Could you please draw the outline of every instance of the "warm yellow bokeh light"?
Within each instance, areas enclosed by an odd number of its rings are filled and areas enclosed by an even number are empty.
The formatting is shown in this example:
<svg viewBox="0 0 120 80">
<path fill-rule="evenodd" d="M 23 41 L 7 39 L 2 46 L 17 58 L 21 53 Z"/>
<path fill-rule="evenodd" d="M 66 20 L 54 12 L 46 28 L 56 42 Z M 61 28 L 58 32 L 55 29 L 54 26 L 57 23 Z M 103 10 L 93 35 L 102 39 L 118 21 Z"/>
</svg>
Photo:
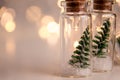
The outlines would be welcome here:
<svg viewBox="0 0 120 80">
<path fill-rule="evenodd" d="M 49 24 L 47 23 L 54 22 L 55 21 L 53 17 L 51 16 L 47 16 L 49 15 L 45 16 L 41 19 L 41 22 L 40 22 L 43 27 L 43 25 L 47 26 Z"/>
<path fill-rule="evenodd" d="M 78 40 L 77 42 L 76 40 L 73 45 L 74 48 L 76 48 L 79 44 Z"/>
<path fill-rule="evenodd" d="M 33 22 L 38 22 L 41 17 L 42 13 L 41 14 L 41 9 L 39 7 L 35 6 L 33 6 L 29 7 L 26 11 L 26 17 L 28 21 Z"/>
<path fill-rule="evenodd" d="M 13 32 L 15 30 L 16 26 L 15 22 L 14 21 L 11 21 L 7 22 L 5 26 L 5 30 L 8 32 Z"/>
<path fill-rule="evenodd" d="M 3 6 L 0 10 L 0 17 L 2 17 L 3 13 L 8 10 L 7 9 L 7 8 Z"/>
<path fill-rule="evenodd" d="M 40 28 L 38 32 L 38 33 L 40 37 L 40 38 L 45 39 L 47 38 L 48 34 L 46 26 L 44 26 Z"/>
<path fill-rule="evenodd" d="M 54 34 L 55 35 L 59 35 L 59 25 L 55 22 L 49 22 L 47 26 L 43 26 L 39 29 L 38 33 L 41 38 L 46 39 L 47 39 L 48 36 L 52 34 L 53 35 Z"/>
<path fill-rule="evenodd" d="M 8 22 L 13 21 L 14 18 L 13 18 L 12 14 L 6 11 L 7 12 L 4 12 L 1 18 L 1 24 L 4 28 L 7 23 Z"/>
<path fill-rule="evenodd" d="M 114 0 L 115 3 L 118 3 L 119 7 L 120 5 L 120 0 Z"/>
<path fill-rule="evenodd" d="M 48 44 L 52 45 L 56 45 L 58 41 L 59 35 L 59 24 L 55 22 L 49 22 L 47 26 L 47 30 L 48 34 L 47 40 Z"/>
<path fill-rule="evenodd" d="M 40 38 L 45 39 L 48 43 L 50 45 L 56 45 L 57 42 L 59 37 L 59 24 L 55 22 L 54 18 L 52 16 L 46 15 L 47 16 L 43 16 L 41 20 L 37 22 L 37 26 L 41 27 L 40 28 L 38 32 L 38 33 L 40 37 Z"/>
<path fill-rule="evenodd" d="M 57 33 L 55 34 L 59 33 L 59 24 L 58 24 L 55 22 L 49 22 L 47 28 L 48 32 L 51 33 Z"/>
<path fill-rule="evenodd" d="M 116 2 L 120 2 L 120 0 L 115 0 Z"/>
<path fill-rule="evenodd" d="M 47 23 L 46 26 L 39 27 L 41 28 L 39 29 L 38 33 L 40 37 L 40 38 L 45 39 L 48 43 L 50 45 L 56 45 L 57 42 L 59 38 L 59 27 L 58 23 L 52 21 L 52 22 Z"/>
<path fill-rule="evenodd" d="M 50 22 L 55 22 L 54 18 L 51 16 L 45 15 L 47 16 L 44 16 L 40 19 L 42 20 L 39 20 L 36 24 L 38 27 L 45 26 L 47 27 Z"/>
</svg>

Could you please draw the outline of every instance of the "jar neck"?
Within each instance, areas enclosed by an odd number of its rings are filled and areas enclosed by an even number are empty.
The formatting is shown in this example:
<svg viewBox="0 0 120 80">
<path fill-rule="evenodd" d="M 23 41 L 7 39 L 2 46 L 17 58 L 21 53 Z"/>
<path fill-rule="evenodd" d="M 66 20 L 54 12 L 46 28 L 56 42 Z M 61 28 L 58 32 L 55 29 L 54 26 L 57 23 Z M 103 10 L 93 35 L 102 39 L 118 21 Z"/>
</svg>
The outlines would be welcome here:
<svg viewBox="0 0 120 80">
<path fill-rule="evenodd" d="M 112 11 L 112 9 L 113 1 L 111 0 L 94 0 L 93 3 L 93 10 L 104 11 Z"/>
<path fill-rule="evenodd" d="M 87 10 L 87 5 L 86 1 L 62 1 L 61 4 L 62 8 L 63 6 L 64 12 L 76 13 L 79 12 L 86 12 Z"/>
</svg>

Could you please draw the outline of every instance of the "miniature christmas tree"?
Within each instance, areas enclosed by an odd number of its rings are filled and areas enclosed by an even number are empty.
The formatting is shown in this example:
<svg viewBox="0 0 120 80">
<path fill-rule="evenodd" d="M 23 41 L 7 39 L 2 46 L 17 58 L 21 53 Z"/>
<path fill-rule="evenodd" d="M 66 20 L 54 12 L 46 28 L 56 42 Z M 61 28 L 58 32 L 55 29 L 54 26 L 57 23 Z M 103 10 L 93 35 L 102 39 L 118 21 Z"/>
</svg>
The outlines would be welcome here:
<svg viewBox="0 0 120 80">
<path fill-rule="evenodd" d="M 89 64 L 90 65 L 89 63 L 90 59 L 89 61 L 90 54 L 89 56 L 90 52 L 90 36 L 89 27 L 87 27 L 85 31 L 84 30 L 83 34 L 80 39 L 79 44 L 76 48 L 76 51 L 75 49 L 73 56 L 72 54 L 70 61 L 69 59 L 69 64 L 73 66 L 73 67 L 82 68 L 88 68 Z"/>
<path fill-rule="evenodd" d="M 106 19 L 105 21 L 104 19 L 103 26 L 102 25 L 100 29 L 102 29 L 96 33 L 98 34 L 95 35 L 95 39 L 93 41 L 93 47 L 92 45 L 93 49 L 93 56 L 99 57 L 102 58 L 106 57 L 106 54 L 108 46 L 108 42 L 110 35 L 110 23 L 109 19 Z"/>
</svg>

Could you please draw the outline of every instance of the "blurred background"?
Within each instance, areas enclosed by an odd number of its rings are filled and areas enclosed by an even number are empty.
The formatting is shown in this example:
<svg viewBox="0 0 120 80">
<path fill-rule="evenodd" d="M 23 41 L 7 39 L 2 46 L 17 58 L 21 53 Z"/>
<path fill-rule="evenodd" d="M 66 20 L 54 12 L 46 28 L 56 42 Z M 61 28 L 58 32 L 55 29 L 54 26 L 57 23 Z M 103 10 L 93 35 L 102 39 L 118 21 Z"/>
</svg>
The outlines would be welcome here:
<svg viewBox="0 0 120 80">
<path fill-rule="evenodd" d="M 58 23 L 59 23 L 59 19 L 60 9 L 58 6 L 58 0 L 0 0 L 0 73 L 3 74 L 9 73 L 13 71 L 38 71 L 48 72 L 59 73 L 60 69 L 60 52 L 59 47 L 60 43 L 59 32 L 60 27 Z M 113 11 L 117 14 L 117 32 L 119 32 L 120 28 L 120 24 L 118 24 L 120 21 L 120 0 L 117 0 L 117 2 L 114 7 Z"/>
<path fill-rule="evenodd" d="M 10 72 L 14 70 L 26 70 L 41 71 L 54 72 L 58 72 L 59 68 L 60 54 L 59 51 L 59 23 L 58 25 L 60 9 L 57 5 L 57 0 L 51 0 L 53 1 L 47 0 L 0 0 L 0 67 L 1 73 L 5 73 Z"/>
</svg>

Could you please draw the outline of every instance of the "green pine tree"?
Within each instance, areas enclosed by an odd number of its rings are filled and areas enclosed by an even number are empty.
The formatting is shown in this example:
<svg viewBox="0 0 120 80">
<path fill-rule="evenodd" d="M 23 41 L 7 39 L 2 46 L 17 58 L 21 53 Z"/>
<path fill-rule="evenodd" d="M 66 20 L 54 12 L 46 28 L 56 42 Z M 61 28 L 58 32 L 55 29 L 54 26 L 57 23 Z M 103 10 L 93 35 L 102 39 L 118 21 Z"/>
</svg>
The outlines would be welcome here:
<svg viewBox="0 0 120 80">
<path fill-rule="evenodd" d="M 73 66 L 73 67 L 82 68 L 87 68 L 90 64 L 89 63 L 90 59 L 89 61 L 90 54 L 89 56 L 90 52 L 90 46 L 89 48 L 90 44 L 90 36 L 89 27 L 87 27 L 85 31 L 84 30 L 83 34 L 80 39 L 79 44 L 76 48 L 76 50 L 72 53 L 74 53 L 71 57 L 70 61 L 69 59 L 69 64 Z"/>
<path fill-rule="evenodd" d="M 104 58 L 106 55 L 106 51 L 108 47 L 108 43 L 110 35 L 110 21 L 111 20 L 107 19 L 105 20 L 104 20 L 103 24 L 100 29 L 102 30 L 100 31 L 98 31 L 94 38 L 92 48 L 93 46 L 93 56 L 100 57 L 100 58 Z"/>
</svg>

